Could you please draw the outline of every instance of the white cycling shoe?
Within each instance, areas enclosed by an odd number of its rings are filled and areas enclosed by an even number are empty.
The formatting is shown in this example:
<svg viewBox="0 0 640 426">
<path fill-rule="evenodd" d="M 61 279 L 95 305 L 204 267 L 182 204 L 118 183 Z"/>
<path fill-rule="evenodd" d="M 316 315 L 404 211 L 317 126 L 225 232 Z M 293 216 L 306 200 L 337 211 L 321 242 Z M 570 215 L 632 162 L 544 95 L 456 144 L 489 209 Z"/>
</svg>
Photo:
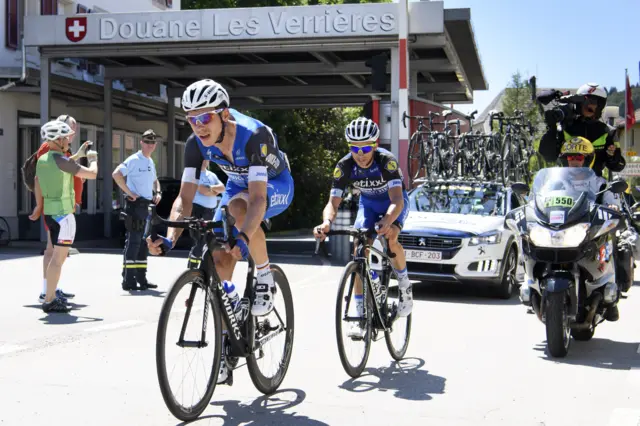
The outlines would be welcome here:
<svg viewBox="0 0 640 426">
<path fill-rule="evenodd" d="M 398 288 L 399 300 L 397 311 L 397 315 L 400 317 L 405 317 L 411 314 L 413 306 L 412 288 L 410 284 L 408 287 L 402 289 Z"/>
<path fill-rule="evenodd" d="M 365 334 L 365 330 L 362 326 L 361 328 L 360 322 L 352 322 L 351 326 L 347 333 L 348 337 L 354 340 L 362 340 Z"/>
<path fill-rule="evenodd" d="M 275 284 L 257 283 L 255 285 L 255 298 L 252 305 L 251 312 L 253 316 L 264 316 L 272 312 L 274 306 L 273 301 L 276 290 Z"/>
</svg>

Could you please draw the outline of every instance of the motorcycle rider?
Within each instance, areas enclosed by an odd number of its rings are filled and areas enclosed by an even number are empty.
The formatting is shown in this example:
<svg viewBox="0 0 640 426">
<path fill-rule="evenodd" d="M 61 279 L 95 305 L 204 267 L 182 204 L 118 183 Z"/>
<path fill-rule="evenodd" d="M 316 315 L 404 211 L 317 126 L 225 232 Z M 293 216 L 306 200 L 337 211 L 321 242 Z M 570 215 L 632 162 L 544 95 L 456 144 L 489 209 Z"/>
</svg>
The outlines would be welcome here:
<svg viewBox="0 0 640 426">
<path fill-rule="evenodd" d="M 545 112 L 545 120 L 549 130 L 542 136 L 539 147 L 539 152 L 546 161 L 554 161 L 558 158 L 563 144 L 577 136 L 583 137 L 590 141 L 595 151 L 594 163 L 592 167 L 597 176 L 602 176 L 604 167 L 613 172 L 619 172 L 624 169 L 626 162 L 622 155 L 619 143 L 616 136 L 616 130 L 602 121 L 600 119 L 607 100 L 607 93 L 600 85 L 593 83 L 587 83 L 579 88 L 575 94 L 566 100 L 576 105 L 576 115 L 562 116 L 565 114 L 557 114 L 557 110 L 549 110 Z M 563 133 L 558 132 L 556 125 L 559 121 L 562 125 Z"/>
<path fill-rule="evenodd" d="M 597 153 L 590 141 L 583 137 L 575 137 L 563 144 L 559 157 L 559 160 L 563 167 L 586 167 L 593 168 L 596 159 Z M 598 192 L 604 189 L 608 183 L 603 177 L 599 176 L 594 179 L 592 177 L 589 181 L 576 179 L 570 182 L 576 190 L 580 190 L 582 186 L 585 191 L 589 185 L 592 192 Z M 615 210 L 620 210 L 620 202 L 618 194 L 615 194 L 610 191 L 606 191 L 597 202 Z M 620 292 L 618 289 L 618 296 L 611 307 L 607 309 L 605 319 L 612 322 L 619 320 L 619 313 L 617 305 Z M 620 256 L 616 255 L 613 259 L 617 262 Z"/>
</svg>

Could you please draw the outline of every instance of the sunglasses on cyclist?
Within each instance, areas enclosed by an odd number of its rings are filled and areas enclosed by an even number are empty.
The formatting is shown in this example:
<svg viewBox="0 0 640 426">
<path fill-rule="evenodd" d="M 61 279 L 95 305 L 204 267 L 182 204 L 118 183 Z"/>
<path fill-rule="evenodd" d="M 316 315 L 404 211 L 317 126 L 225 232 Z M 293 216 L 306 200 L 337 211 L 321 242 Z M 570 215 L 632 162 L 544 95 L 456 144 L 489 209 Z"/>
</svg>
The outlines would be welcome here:
<svg viewBox="0 0 640 426">
<path fill-rule="evenodd" d="M 363 145 L 357 145 L 349 144 L 351 152 L 355 154 L 359 154 L 360 152 L 363 154 L 368 154 L 373 150 L 376 145 L 376 143 L 371 143 L 373 144 Z"/>
<path fill-rule="evenodd" d="M 188 121 L 193 125 L 198 125 L 196 124 L 204 125 L 208 124 L 213 118 L 217 114 L 223 111 L 225 109 L 223 108 L 212 111 L 203 113 L 196 116 L 187 116 Z"/>
<path fill-rule="evenodd" d="M 584 161 L 585 157 L 583 154 L 575 154 L 571 155 L 567 155 L 567 157 L 566 157 L 568 161 Z"/>
</svg>

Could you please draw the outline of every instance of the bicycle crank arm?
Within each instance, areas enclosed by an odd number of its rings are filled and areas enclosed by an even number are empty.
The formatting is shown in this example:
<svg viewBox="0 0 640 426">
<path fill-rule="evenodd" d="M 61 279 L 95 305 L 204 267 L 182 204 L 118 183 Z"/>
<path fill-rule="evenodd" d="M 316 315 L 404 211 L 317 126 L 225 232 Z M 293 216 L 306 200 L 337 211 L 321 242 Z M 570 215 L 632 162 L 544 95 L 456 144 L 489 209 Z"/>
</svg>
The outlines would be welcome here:
<svg viewBox="0 0 640 426">
<path fill-rule="evenodd" d="M 208 346 L 208 342 L 194 341 L 184 341 L 180 342 L 180 341 L 175 344 L 178 346 L 184 348 L 203 348 Z"/>
</svg>

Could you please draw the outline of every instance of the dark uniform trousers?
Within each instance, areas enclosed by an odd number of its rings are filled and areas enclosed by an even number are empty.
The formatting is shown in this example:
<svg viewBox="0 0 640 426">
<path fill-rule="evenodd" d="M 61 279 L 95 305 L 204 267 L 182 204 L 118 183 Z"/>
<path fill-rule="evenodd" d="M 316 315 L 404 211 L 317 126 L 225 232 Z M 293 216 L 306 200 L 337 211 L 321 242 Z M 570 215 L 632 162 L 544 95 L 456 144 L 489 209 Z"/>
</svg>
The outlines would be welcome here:
<svg viewBox="0 0 640 426">
<path fill-rule="evenodd" d="M 190 251 L 188 261 L 187 267 L 193 269 L 197 269 L 200 264 L 203 252 L 204 245 L 206 244 L 206 239 L 204 234 L 199 239 L 196 234 L 192 232 L 190 235 L 193 241 L 193 245 Z M 191 217 L 207 220 L 212 220 L 216 209 L 211 208 L 207 208 L 194 202 Z"/>
<path fill-rule="evenodd" d="M 122 277 L 123 275 L 123 287 L 136 288 L 136 282 L 142 285 L 147 285 L 147 279 L 146 277 L 148 248 L 145 239 L 145 229 L 148 213 L 148 207 L 151 202 L 143 198 L 139 198 L 134 201 L 126 200 L 125 209 L 126 216 L 125 221 L 125 227 L 127 231 L 124 253 L 124 259 Z"/>
</svg>

